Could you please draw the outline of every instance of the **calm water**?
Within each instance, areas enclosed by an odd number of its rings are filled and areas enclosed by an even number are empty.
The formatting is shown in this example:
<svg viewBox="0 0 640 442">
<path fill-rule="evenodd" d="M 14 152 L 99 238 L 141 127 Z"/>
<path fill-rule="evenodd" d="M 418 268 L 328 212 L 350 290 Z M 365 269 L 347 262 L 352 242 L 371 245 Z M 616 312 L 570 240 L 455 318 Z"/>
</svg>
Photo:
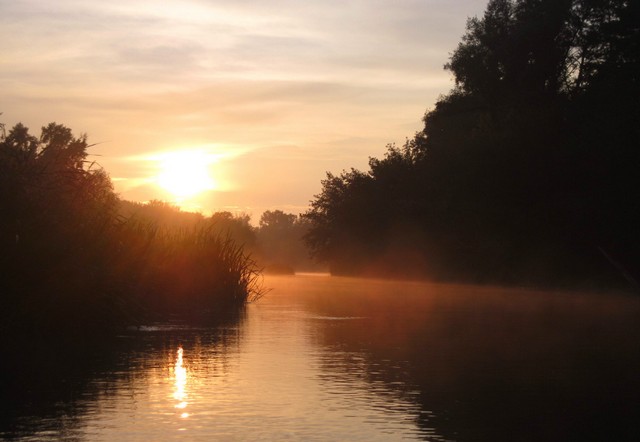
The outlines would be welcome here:
<svg viewBox="0 0 640 442">
<path fill-rule="evenodd" d="M 640 440 L 640 301 L 635 297 L 539 292 L 513 289 L 367 280 L 300 275 L 266 278 L 266 285 L 274 289 L 263 299 L 249 307 L 237 322 L 219 328 L 187 328 L 173 323 L 135 330 L 119 338 L 116 346 L 92 355 L 75 354 L 4 398 L 0 438 L 30 440 L 148 441 L 153 440 L 306 440 L 348 441 L 439 440 Z M 3 364 L 20 355 L 5 355 Z"/>
</svg>

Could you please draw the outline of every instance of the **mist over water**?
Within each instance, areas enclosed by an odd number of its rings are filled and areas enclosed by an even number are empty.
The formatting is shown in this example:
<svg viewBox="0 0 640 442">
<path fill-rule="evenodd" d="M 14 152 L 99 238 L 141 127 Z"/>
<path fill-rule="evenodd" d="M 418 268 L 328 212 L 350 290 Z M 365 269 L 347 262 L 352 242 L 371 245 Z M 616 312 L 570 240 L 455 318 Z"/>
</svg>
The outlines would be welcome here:
<svg viewBox="0 0 640 442">
<path fill-rule="evenodd" d="M 521 289 L 371 280 L 308 275 L 267 277 L 265 283 L 274 290 L 249 307 L 237 322 L 214 328 L 163 324 L 130 331 L 121 337 L 113 355 L 81 373 L 72 370 L 51 385 L 50 404 L 28 407 L 30 391 L 3 404 L 12 411 L 1 420 L 0 437 L 18 440 L 367 440 L 635 440 L 638 435 L 640 384 L 636 376 L 640 367 L 640 300 L 633 297 L 582 293 L 539 292 Z M 84 355 L 77 355 L 70 365 L 81 364 Z"/>
</svg>

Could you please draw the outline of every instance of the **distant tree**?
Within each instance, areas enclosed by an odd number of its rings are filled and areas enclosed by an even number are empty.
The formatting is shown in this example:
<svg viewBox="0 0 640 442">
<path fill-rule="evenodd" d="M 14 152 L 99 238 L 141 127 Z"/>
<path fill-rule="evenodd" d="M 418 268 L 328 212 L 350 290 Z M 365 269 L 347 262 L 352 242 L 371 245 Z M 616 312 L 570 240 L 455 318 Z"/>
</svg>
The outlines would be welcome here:
<svg viewBox="0 0 640 442">
<path fill-rule="evenodd" d="M 246 249 L 251 251 L 255 249 L 256 237 L 254 230 L 250 223 L 251 219 L 250 215 L 244 214 L 235 215 L 228 211 L 214 212 L 210 217 L 204 220 L 217 231 L 223 234 L 227 234 L 237 242 L 243 245 Z"/>
<path fill-rule="evenodd" d="M 287 214 L 280 210 L 271 211 L 267 210 L 261 216 L 259 223 L 259 227 L 262 229 L 288 229 L 292 227 L 295 223 L 297 218 L 295 214 Z"/>
<path fill-rule="evenodd" d="M 184 212 L 177 206 L 168 202 L 157 200 L 152 200 L 145 203 L 140 203 L 122 200 L 119 206 L 119 213 L 126 218 L 133 218 L 140 221 L 153 223 L 161 227 L 172 228 L 178 228 L 190 230 L 197 228 L 199 224 L 203 222 L 205 218 L 202 214 L 193 212 Z"/>
<path fill-rule="evenodd" d="M 262 214 L 256 231 L 258 250 L 258 255 L 267 272 L 290 273 L 296 270 L 307 271 L 321 270 L 322 268 L 312 262 L 303 242 L 303 237 L 309 228 L 307 220 L 294 214 L 284 212 L 280 210 L 267 210 Z"/>
</svg>

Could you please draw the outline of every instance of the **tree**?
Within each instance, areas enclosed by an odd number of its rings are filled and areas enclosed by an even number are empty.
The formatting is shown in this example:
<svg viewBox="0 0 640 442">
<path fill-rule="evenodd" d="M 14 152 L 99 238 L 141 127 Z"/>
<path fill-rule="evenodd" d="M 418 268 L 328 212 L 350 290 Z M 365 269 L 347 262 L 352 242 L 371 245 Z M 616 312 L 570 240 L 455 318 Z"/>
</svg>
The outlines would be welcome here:
<svg viewBox="0 0 640 442">
<path fill-rule="evenodd" d="M 640 262 L 638 226 L 640 219 L 630 208 L 637 202 L 640 183 L 635 169 L 640 162 L 640 118 L 639 9 L 637 2 L 606 0 L 491 0 L 483 17 L 470 19 L 464 36 L 445 67 L 453 73 L 457 85 L 424 116 L 425 126 L 401 151 L 390 147 L 384 159 L 371 159 L 368 173 L 353 170 L 338 176 L 328 175 L 306 215 L 312 225 L 306 239 L 315 256 L 335 264 L 345 260 L 355 271 L 363 265 L 352 266 L 357 260 L 374 261 L 398 243 L 397 232 L 405 232 L 426 260 L 432 277 L 479 280 L 557 282 L 586 278 L 613 279 L 605 255 L 629 268 Z"/>
<path fill-rule="evenodd" d="M 87 136 L 74 137 L 70 129 L 54 123 L 44 127 L 39 138 L 32 136 L 24 125 L 19 124 L 0 137 L 0 322 L 11 334 L 5 339 L 36 340 L 64 337 L 76 342 L 84 337 L 141 321 L 144 315 L 184 314 L 185 318 L 231 312 L 262 293 L 257 266 L 238 242 L 255 239 L 248 216 L 233 217 L 229 214 L 219 214 L 205 220 L 200 214 L 186 214 L 166 203 L 155 201 L 147 205 L 122 204 L 115 193 L 107 173 L 88 159 Z"/>
<path fill-rule="evenodd" d="M 116 207 L 117 199 L 108 176 L 101 168 L 86 160 L 88 144 L 85 134 L 76 138 L 66 126 L 52 123 L 42 129 L 41 136 L 37 138 L 29 134 L 28 128 L 21 124 L 15 125 L 0 142 L 0 174 L 2 181 L 0 196 L 2 207 L 1 222 L 11 234 L 3 238 L 4 243 L 15 241 L 16 234 L 23 241 L 39 241 L 35 232 L 56 236 L 54 232 L 72 228 L 77 236 L 88 232 L 97 224 L 103 223 L 105 219 L 97 219 L 96 214 L 112 214 Z M 70 221 L 70 216 L 78 221 L 77 225 Z"/>
<path fill-rule="evenodd" d="M 451 223 L 450 233 L 484 251 L 483 242 L 490 238 L 506 253 L 503 261 L 513 263 L 504 267 L 511 273 L 523 256 L 534 255 L 533 249 L 547 248 L 546 255 L 563 256 L 552 260 L 564 274 L 585 275 L 607 272 L 601 265 L 605 260 L 597 250 L 604 248 L 633 266 L 638 260 L 638 235 L 632 227 L 640 221 L 629 209 L 637 197 L 638 179 L 632 168 L 640 159 L 637 147 L 640 142 L 637 129 L 640 118 L 638 46 L 638 6 L 626 1 L 590 0 L 558 1 L 490 1 L 483 19 L 469 20 L 466 34 L 446 67 L 454 73 L 457 87 L 426 116 L 424 149 L 429 160 L 425 167 L 438 187 L 438 197 L 453 203 L 441 215 Z M 474 218 L 475 228 L 466 222 Z"/>
<path fill-rule="evenodd" d="M 267 210 L 261 216 L 258 228 L 256 232 L 260 259 L 264 266 L 266 271 L 278 273 L 291 273 L 297 270 L 311 271 L 318 270 L 318 266 L 311 262 L 303 241 L 303 237 L 308 229 L 308 224 L 305 218 L 278 210 Z"/>
<path fill-rule="evenodd" d="M 259 227 L 262 229 L 266 229 L 283 230 L 291 228 L 295 224 L 297 216 L 293 214 L 287 214 L 280 210 L 271 211 L 267 209 L 261 216 L 259 223 Z"/>
<path fill-rule="evenodd" d="M 253 228 L 250 223 L 251 219 L 250 215 L 245 214 L 233 215 L 231 212 L 225 211 L 213 213 L 206 221 L 216 232 L 229 236 L 237 243 L 242 245 L 249 250 L 254 250 L 256 245 L 256 236 Z"/>
</svg>

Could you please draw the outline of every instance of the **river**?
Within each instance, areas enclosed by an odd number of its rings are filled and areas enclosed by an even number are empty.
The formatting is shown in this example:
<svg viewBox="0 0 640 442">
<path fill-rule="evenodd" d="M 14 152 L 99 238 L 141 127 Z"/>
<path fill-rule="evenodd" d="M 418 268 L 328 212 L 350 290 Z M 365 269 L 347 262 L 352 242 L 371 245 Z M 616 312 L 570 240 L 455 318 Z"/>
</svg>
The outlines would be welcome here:
<svg viewBox="0 0 640 442">
<path fill-rule="evenodd" d="M 116 347 L 95 355 L 75 354 L 54 374 L 46 374 L 15 396 L 4 398 L 0 438 L 14 440 L 160 441 L 165 440 L 211 441 L 298 440 L 311 441 L 373 441 L 418 440 L 441 441 L 640 440 L 640 299 L 630 295 L 550 292 L 521 289 L 342 278 L 317 275 L 266 276 L 265 285 L 273 289 L 259 301 L 249 306 L 239 320 L 219 327 L 189 327 L 174 323 L 135 328 L 119 337 Z M 3 364 L 20 355 L 5 355 Z"/>
</svg>

